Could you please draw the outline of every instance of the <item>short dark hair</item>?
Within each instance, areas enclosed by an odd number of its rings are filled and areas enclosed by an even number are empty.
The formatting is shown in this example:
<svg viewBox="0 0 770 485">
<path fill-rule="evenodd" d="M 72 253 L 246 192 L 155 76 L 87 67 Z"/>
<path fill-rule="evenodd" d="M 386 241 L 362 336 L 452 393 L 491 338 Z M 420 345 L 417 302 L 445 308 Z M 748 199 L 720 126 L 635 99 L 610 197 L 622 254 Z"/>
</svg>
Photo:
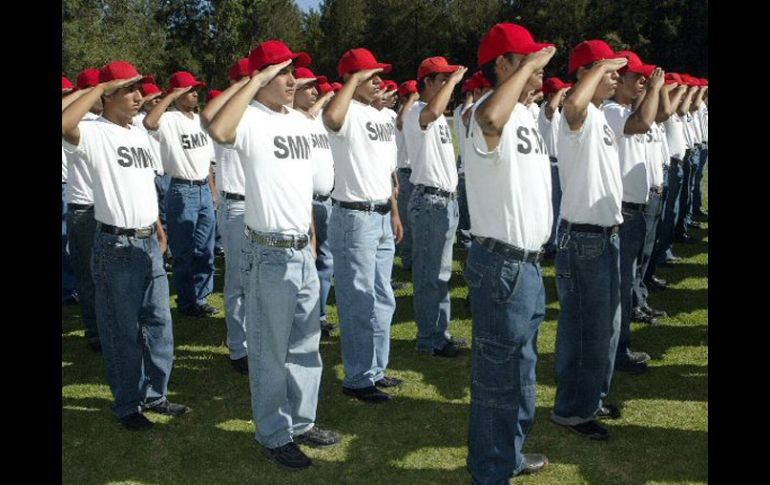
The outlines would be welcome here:
<svg viewBox="0 0 770 485">
<path fill-rule="evenodd" d="M 435 80 L 435 77 L 440 73 L 436 72 L 433 72 L 423 77 L 420 81 L 420 91 L 424 90 L 427 86 L 424 81 L 427 79 Z"/>
<path fill-rule="evenodd" d="M 484 65 L 480 69 L 485 77 L 490 83 L 493 87 L 497 87 L 499 81 L 496 73 L 495 68 L 496 58 Z M 509 61 L 513 61 L 514 55 L 513 53 L 507 53 L 502 55 Z"/>
</svg>

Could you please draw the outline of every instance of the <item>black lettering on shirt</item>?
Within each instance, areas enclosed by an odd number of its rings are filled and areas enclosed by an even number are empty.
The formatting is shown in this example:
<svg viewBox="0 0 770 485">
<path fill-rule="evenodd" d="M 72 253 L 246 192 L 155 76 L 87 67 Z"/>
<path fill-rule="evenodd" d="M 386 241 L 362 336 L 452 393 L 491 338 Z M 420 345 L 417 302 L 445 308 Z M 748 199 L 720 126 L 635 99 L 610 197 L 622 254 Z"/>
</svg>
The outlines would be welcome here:
<svg viewBox="0 0 770 485">
<path fill-rule="evenodd" d="M 118 164 L 124 167 L 130 167 L 133 162 L 131 155 L 128 148 L 123 146 L 117 147 L 117 153 L 119 157 L 118 160 Z"/>
<path fill-rule="evenodd" d="M 181 144 L 183 149 L 193 149 L 203 147 L 209 143 L 207 135 L 202 132 L 191 134 L 184 134 L 180 135 Z"/>
<path fill-rule="evenodd" d="M 147 168 L 151 167 L 152 159 L 151 153 L 147 149 L 140 147 L 131 147 L 119 146 L 117 149 L 118 158 L 117 162 L 121 167 Z"/>
<path fill-rule="evenodd" d="M 608 146 L 612 146 L 613 144 L 612 140 L 613 138 L 613 133 L 609 126 L 605 123 L 603 126 L 604 135 L 603 139 L 604 143 Z"/>
<path fill-rule="evenodd" d="M 442 144 L 452 144 L 451 133 L 448 125 L 444 124 L 443 125 L 439 125 L 439 130 L 440 140 Z"/>
<path fill-rule="evenodd" d="M 311 134 L 311 139 L 312 147 L 315 148 L 330 149 L 330 146 L 327 134 Z"/>
<path fill-rule="evenodd" d="M 379 123 L 374 123 L 370 121 L 365 124 L 365 129 L 367 130 L 369 139 L 376 141 L 391 141 L 393 136 L 395 133 L 395 129 L 392 123 L 383 124 Z"/>
<path fill-rule="evenodd" d="M 309 159 L 310 155 L 310 143 L 305 136 L 297 135 L 299 136 L 278 136 L 274 137 L 274 146 L 278 149 L 273 152 L 276 157 L 280 159 L 292 158 L 293 159 Z"/>
<path fill-rule="evenodd" d="M 518 151 L 523 154 L 529 154 L 532 150 L 532 144 L 528 137 L 529 133 L 529 129 L 525 127 L 521 126 L 517 130 L 517 136 L 521 142 L 517 144 Z"/>
</svg>

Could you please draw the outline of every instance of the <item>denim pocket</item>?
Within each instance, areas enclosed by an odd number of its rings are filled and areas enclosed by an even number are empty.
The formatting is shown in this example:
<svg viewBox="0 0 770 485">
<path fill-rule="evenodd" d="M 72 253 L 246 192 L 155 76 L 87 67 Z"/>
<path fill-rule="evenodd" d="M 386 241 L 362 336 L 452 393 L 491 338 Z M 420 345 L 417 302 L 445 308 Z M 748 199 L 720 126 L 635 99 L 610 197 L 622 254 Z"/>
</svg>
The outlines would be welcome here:
<svg viewBox="0 0 770 485">
<path fill-rule="evenodd" d="M 103 254 L 105 260 L 114 263 L 128 263 L 131 261 L 132 253 L 134 248 L 127 236 L 122 236 L 114 235 L 109 237 L 109 239 L 103 242 Z"/>
<path fill-rule="evenodd" d="M 497 277 L 497 284 L 493 294 L 493 299 L 499 303 L 509 303 L 515 295 L 518 287 L 519 276 L 521 271 L 521 263 L 517 261 L 506 261 L 501 264 L 499 273 Z"/>
<path fill-rule="evenodd" d="M 577 259 L 586 260 L 598 258 L 605 250 L 606 240 L 604 234 L 594 233 L 579 233 L 575 239 L 576 243 L 576 255 Z"/>
<path fill-rule="evenodd" d="M 268 247 L 266 248 L 260 248 L 259 253 L 259 260 L 260 264 L 275 265 L 284 265 L 291 259 L 295 252 L 294 248 L 278 248 Z"/>
<path fill-rule="evenodd" d="M 477 349 L 478 365 L 473 365 L 473 383 L 478 391 L 489 392 L 511 391 L 515 389 L 519 377 L 515 373 L 515 363 L 514 356 L 517 348 L 511 344 L 487 338 L 475 338 L 472 345 Z M 514 403 L 512 399 L 502 399 L 507 394 L 482 394 L 476 393 L 476 397 L 485 401 L 484 405 L 502 408 L 508 408 L 513 407 Z"/>
</svg>

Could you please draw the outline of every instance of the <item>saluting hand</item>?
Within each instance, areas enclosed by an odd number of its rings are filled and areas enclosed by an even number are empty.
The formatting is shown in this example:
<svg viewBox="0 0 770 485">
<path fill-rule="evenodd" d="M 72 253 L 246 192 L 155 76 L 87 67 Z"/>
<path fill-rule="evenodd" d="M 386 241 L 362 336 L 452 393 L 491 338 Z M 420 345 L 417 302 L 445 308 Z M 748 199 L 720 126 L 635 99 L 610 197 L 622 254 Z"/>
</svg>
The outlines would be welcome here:
<svg viewBox="0 0 770 485">
<path fill-rule="evenodd" d="M 129 85 L 133 84 L 142 78 L 141 76 L 137 76 L 129 79 L 117 79 L 99 84 L 102 88 L 104 92 L 104 95 L 109 95 L 122 88 Z"/>
</svg>

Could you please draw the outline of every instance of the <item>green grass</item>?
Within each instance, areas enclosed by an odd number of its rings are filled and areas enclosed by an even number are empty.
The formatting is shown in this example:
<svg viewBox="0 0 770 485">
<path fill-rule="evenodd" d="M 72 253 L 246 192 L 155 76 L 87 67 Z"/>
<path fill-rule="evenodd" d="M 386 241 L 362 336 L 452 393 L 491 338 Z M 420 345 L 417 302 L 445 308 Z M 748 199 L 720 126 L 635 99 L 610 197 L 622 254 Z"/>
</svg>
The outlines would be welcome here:
<svg viewBox="0 0 770 485">
<path fill-rule="evenodd" d="M 306 449 L 316 465 L 305 472 L 287 472 L 261 457 L 254 439 L 247 377 L 236 374 L 229 366 L 223 317 L 195 320 L 178 315 L 172 295 L 176 360 L 170 386 L 170 399 L 190 405 L 194 412 L 176 420 L 149 414 L 156 426 L 146 433 L 125 432 L 109 412 L 111 397 L 102 358 L 86 349 L 78 308 L 62 307 L 62 484 L 128 484 L 465 484 L 471 482 L 465 466 L 469 405 L 470 355 L 454 359 L 440 359 L 416 354 L 411 285 L 397 292 L 397 309 L 392 330 L 390 373 L 408 381 L 394 393 L 395 401 L 385 405 L 366 405 L 340 394 L 342 371 L 339 337 L 321 343 L 324 368 L 318 412 L 319 424 L 341 431 L 345 437 L 340 445 L 327 450 Z M 616 374 L 609 401 L 622 407 L 623 418 L 606 423 L 612 437 L 606 442 L 589 442 L 548 421 L 555 391 L 554 343 L 558 310 L 552 262 L 544 264 L 548 312 L 540 330 L 536 422 L 524 451 L 546 453 L 552 463 L 544 473 L 514 479 L 521 484 L 644 484 L 707 483 L 708 479 L 708 329 L 707 230 L 693 230 L 691 234 L 701 240 L 697 245 L 676 245 L 675 252 L 686 259 L 672 269 L 661 268 L 657 274 L 671 283 L 671 289 L 651 294 L 651 306 L 667 310 L 670 316 L 658 327 L 633 324 L 633 348 L 652 354 L 651 371 L 639 376 Z M 452 332 L 471 341 L 471 321 L 464 299 L 468 291 L 460 271 L 466 254 L 456 250 L 451 289 L 453 308 Z M 216 292 L 209 301 L 222 309 L 222 262 L 217 258 Z M 400 281 L 409 281 L 398 260 L 393 276 Z M 338 321 L 333 298 L 330 319 Z"/>
</svg>

